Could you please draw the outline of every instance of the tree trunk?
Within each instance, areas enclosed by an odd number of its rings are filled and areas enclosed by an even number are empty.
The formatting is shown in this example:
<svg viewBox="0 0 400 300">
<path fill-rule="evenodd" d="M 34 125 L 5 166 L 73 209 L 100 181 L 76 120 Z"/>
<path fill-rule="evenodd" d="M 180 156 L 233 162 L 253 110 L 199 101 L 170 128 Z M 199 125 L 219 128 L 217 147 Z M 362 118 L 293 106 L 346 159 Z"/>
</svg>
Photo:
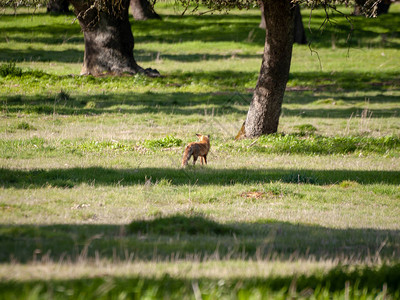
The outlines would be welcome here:
<svg viewBox="0 0 400 300">
<path fill-rule="evenodd" d="M 307 39 L 306 37 L 303 23 L 299 5 L 295 5 L 294 20 L 294 33 L 293 37 L 294 39 L 294 43 L 301 44 L 307 44 Z M 260 5 L 261 13 L 261 21 L 259 27 L 265 29 L 266 29 L 266 25 L 265 16 L 263 12 L 264 7 L 261 1 Z"/>
<path fill-rule="evenodd" d="M 260 28 L 265 29 L 266 29 L 266 22 L 264 12 L 264 5 L 262 1 L 259 1 L 259 5 L 261 12 L 261 20 L 259 26 Z"/>
<path fill-rule="evenodd" d="M 69 1 L 67 0 L 49 0 L 47 4 L 47 11 L 48 13 L 61 14 L 69 13 Z"/>
<path fill-rule="evenodd" d="M 362 7 L 359 3 L 359 1 L 356 1 L 355 4 L 354 8 L 353 15 L 358 16 L 362 15 Z"/>
<path fill-rule="evenodd" d="M 377 16 L 378 16 L 382 14 L 387 14 L 389 10 L 391 3 L 391 1 L 389 0 L 382 0 L 379 4 L 378 2 L 377 11 Z"/>
<path fill-rule="evenodd" d="M 380 16 L 379 15 L 388 13 L 391 4 L 391 0 L 382 0 L 382 1 L 378 3 L 375 9 L 376 16 Z M 360 16 L 358 15 L 363 15 L 363 6 L 365 5 L 366 1 L 367 0 L 356 0 L 355 3 L 354 12 L 353 10 L 353 15 Z"/>
<path fill-rule="evenodd" d="M 261 69 L 245 123 L 245 133 L 246 137 L 256 137 L 264 134 L 268 134 L 277 132 L 283 99 L 284 94 L 289 75 L 293 44 L 294 10 L 290 0 L 262 0 L 264 16 L 266 21 L 266 34 L 263 58 Z"/>
<path fill-rule="evenodd" d="M 129 0 L 121 0 L 121 3 L 117 5 L 112 1 L 104 1 L 102 8 L 92 5 L 94 1 L 80 0 L 70 0 L 78 19 L 84 35 L 85 47 L 84 60 L 81 75 L 94 75 L 92 76 L 130 74 L 143 73 L 149 76 L 159 76 L 158 71 L 150 69 L 145 70 L 138 65 L 133 57 L 134 40 L 130 25 L 128 12 L 129 8 Z"/>
<path fill-rule="evenodd" d="M 161 18 L 155 11 L 153 7 L 154 6 L 150 4 L 149 0 L 130 0 L 131 11 L 133 16 L 135 20 L 159 19 L 161 19 Z"/>
<path fill-rule="evenodd" d="M 295 9 L 294 16 L 294 43 L 301 44 L 307 44 L 307 40 L 306 37 L 303 23 L 299 5 L 296 5 L 294 9 Z"/>
</svg>

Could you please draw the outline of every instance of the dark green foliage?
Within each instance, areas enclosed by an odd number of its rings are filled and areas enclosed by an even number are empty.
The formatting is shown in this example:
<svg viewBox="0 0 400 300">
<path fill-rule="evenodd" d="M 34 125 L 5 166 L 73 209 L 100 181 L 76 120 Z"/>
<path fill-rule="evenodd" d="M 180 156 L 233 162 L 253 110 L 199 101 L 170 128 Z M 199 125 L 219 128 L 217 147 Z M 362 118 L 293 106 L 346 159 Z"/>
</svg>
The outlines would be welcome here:
<svg viewBox="0 0 400 300">
<path fill-rule="evenodd" d="M 22 76 L 29 79 L 29 78 L 44 79 L 49 79 L 53 78 L 53 80 L 57 78 L 59 76 L 53 76 L 44 72 L 40 70 L 28 70 L 23 72 Z"/>
<path fill-rule="evenodd" d="M 183 141 L 181 139 L 171 136 L 166 136 L 165 138 L 150 140 L 145 140 L 143 144 L 144 144 L 145 147 L 154 149 L 161 148 L 165 148 L 176 147 L 181 146 Z"/>
<path fill-rule="evenodd" d="M 314 126 L 310 124 L 304 124 L 300 125 L 294 126 L 296 127 L 294 128 L 298 130 L 300 135 L 304 136 L 305 135 L 309 135 L 314 134 L 317 130 L 318 129 Z"/>
<path fill-rule="evenodd" d="M 19 77 L 22 76 L 22 69 L 17 67 L 16 66 L 15 62 L 11 62 L 7 64 L 2 64 L 0 67 L 0 77 L 4 77 L 9 76 Z"/>
<path fill-rule="evenodd" d="M 26 130 L 36 130 L 36 128 L 28 123 L 29 122 L 22 122 L 17 125 L 17 129 Z"/>
<path fill-rule="evenodd" d="M 71 98 L 69 93 L 63 90 L 61 90 L 56 96 L 56 101 L 66 101 L 71 99 L 69 98 Z"/>
<path fill-rule="evenodd" d="M 62 152 L 71 153 L 77 155 L 82 155 L 85 153 L 108 153 L 111 151 L 120 153 L 121 152 L 127 152 L 135 150 L 135 144 L 131 142 L 127 141 L 120 142 L 116 141 L 100 141 L 86 140 L 72 141 L 66 140 L 61 142 L 62 146 L 61 150 Z"/>
<path fill-rule="evenodd" d="M 274 153 L 304 154 L 315 155 L 350 154 L 359 151 L 365 153 L 376 153 L 383 154 L 392 151 L 400 151 L 400 137 L 395 135 L 382 137 L 346 136 L 336 136 L 332 137 L 312 135 L 305 137 L 294 134 L 282 135 L 284 134 L 276 134 L 274 135 L 262 136 L 258 141 L 257 146 L 253 147 L 255 151 L 259 152 Z"/>
<path fill-rule="evenodd" d="M 282 185 L 283 184 L 269 184 L 264 187 L 264 191 L 268 194 L 274 196 L 281 197 L 289 195 L 298 195 L 292 191 L 292 189 Z"/>
<path fill-rule="evenodd" d="M 200 216 L 193 215 L 188 217 L 183 215 L 176 215 L 168 217 L 159 217 L 152 220 L 134 221 L 127 226 L 130 233 L 154 234 L 169 235 L 179 235 L 183 234 L 194 235 L 202 234 L 213 235 L 229 235 L 235 233 L 239 233 L 233 227 L 215 222 Z"/>
<path fill-rule="evenodd" d="M 3 63 L 0 67 L 0 77 L 4 77 L 8 76 L 13 77 L 19 77 L 30 78 L 28 77 L 38 78 L 47 77 L 47 78 L 51 77 L 51 76 L 42 71 L 38 70 L 31 70 L 23 71 L 21 68 L 17 67 L 15 62 L 11 61 L 11 62 L 4 64 Z"/>
</svg>

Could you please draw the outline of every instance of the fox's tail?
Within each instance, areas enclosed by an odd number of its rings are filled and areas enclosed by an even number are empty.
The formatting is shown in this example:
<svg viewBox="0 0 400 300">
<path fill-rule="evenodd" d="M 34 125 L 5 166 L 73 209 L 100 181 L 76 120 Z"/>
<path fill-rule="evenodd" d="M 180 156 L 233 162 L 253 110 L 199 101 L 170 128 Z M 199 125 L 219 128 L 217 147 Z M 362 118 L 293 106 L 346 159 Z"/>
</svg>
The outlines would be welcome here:
<svg viewBox="0 0 400 300">
<path fill-rule="evenodd" d="M 193 149 L 190 145 L 186 146 L 183 156 L 182 163 L 182 167 L 186 166 L 187 165 L 189 160 L 193 153 Z"/>
</svg>

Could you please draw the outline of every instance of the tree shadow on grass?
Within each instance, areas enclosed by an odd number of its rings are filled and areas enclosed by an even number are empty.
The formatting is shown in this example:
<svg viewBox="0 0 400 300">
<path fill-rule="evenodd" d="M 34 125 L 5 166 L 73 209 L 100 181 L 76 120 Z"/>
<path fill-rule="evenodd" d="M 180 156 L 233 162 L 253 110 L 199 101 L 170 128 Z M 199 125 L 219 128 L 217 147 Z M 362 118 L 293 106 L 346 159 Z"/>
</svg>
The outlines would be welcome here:
<svg viewBox="0 0 400 300">
<path fill-rule="evenodd" d="M 5 96 L 3 104 L 6 103 L 6 109 L 8 113 L 33 113 L 43 115 L 83 115 L 120 114 L 150 114 L 155 113 L 160 114 L 190 116 L 205 116 L 205 106 L 210 112 L 214 109 L 214 115 L 239 113 L 244 115 L 248 108 L 247 95 L 238 102 L 235 92 L 229 92 L 220 94 L 206 93 L 183 93 L 179 92 L 167 93 L 150 93 L 132 93 L 102 94 L 69 96 L 68 99 L 62 100 L 57 99 L 57 94 L 51 96 L 47 95 L 41 96 L 42 95 L 29 96 L 21 95 Z M 236 105 L 246 105 L 242 108 Z"/>
<path fill-rule="evenodd" d="M 16 50 L 15 49 L 1 48 L 0 61 L 6 61 L 23 62 L 27 61 L 32 62 L 50 62 L 75 63 L 82 62 L 84 52 L 79 50 L 75 49 L 54 50 L 48 50 L 44 51 L 35 49 L 28 47 L 28 48 Z"/>
<path fill-rule="evenodd" d="M 359 108 L 366 107 L 370 104 L 384 104 L 391 103 L 393 104 L 400 103 L 400 100 L 398 96 L 385 94 L 385 88 L 378 86 L 374 89 L 368 90 L 373 94 L 366 97 L 364 93 L 359 96 L 355 95 L 348 95 L 348 93 L 357 93 L 357 90 L 346 90 L 338 91 L 335 93 L 328 88 L 322 87 L 321 88 L 317 86 L 314 91 L 310 86 L 309 90 L 304 89 L 300 86 L 297 87 L 289 87 L 285 93 L 284 104 L 296 104 L 313 105 L 308 107 L 317 109 L 320 108 L 329 110 L 325 107 L 330 106 L 333 110 L 347 109 L 352 108 L 352 106 L 356 106 Z M 396 92 L 396 89 L 392 90 Z M 251 97 L 249 93 L 249 97 Z"/>
<path fill-rule="evenodd" d="M 148 20 L 144 22 L 135 21 L 131 18 L 132 29 L 136 43 L 141 44 L 151 42 L 169 43 L 173 44 L 196 41 L 205 42 L 238 42 L 263 46 L 265 41 L 265 31 L 259 28 L 260 16 L 258 11 L 239 15 L 233 13 L 196 16 L 188 14 L 183 17 L 179 15 L 163 15 L 163 20 Z M 334 26 L 329 25 L 325 27 L 323 31 L 317 30 L 325 20 L 325 14 L 314 13 L 310 21 L 313 31 L 308 30 L 307 25 L 305 32 L 309 41 L 311 41 L 313 46 L 330 48 L 334 42 L 336 47 L 361 47 L 365 45 L 373 47 L 399 48 L 400 44 L 393 39 L 398 37 L 399 33 L 397 24 L 400 17 L 400 13 L 392 12 L 373 20 L 362 17 L 353 17 L 354 30 L 352 34 L 352 39 L 348 42 L 348 35 L 351 29 L 349 22 L 343 17 L 336 17 Z M 67 19 L 60 19 L 50 26 L 27 23 L 25 27 L 14 26 L 5 28 L 5 32 L 11 41 L 24 42 L 24 41 L 49 44 L 68 43 L 75 43 L 80 27 L 76 24 L 71 25 L 72 16 Z M 25 22 L 26 18 L 33 15 L 21 14 L 14 16 L 4 16 L 4 18 L 18 18 Z M 302 10 L 304 24 L 309 19 L 309 10 Z M 21 33 L 33 35 L 28 39 L 20 38 Z M 48 17 L 46 14 L 36 13 L 35 18 Z M 74 35 L 73 39 L 65 38 Z"/>
<path fill-rule="evenodd" d="M 361 184 L 381 184 L 400 185 L 400 171 L 329 170 L 300 170 L 268 169 L 249 169 L 245 168 L 233 169 L 191 168 L 184 169 L 170 168 L 149 168 L 115 169 L 96 167 L 82 168 L 39 170 L 0 169 L 0 185 L 4 188 L 39 188 L 46 185 L 70 188 L 80 184 L 111 185 L 117 185 L 126 186 L 144 184 L 149 177 L 156 182 L 166 179 L 174 185 L 184 185 L 195 182 L 198 186 L 215 185 L 228 186 L 234 184 L 261 183 L 272 182 L 303 183 L 317 185 L 329 185 L 347 181 L 357 182 Z"/>
<path fill-rule="evenodd" d="M 5 99 L 7 113 L 21 113 L 45 115 L 89 115 L 93 116 L 105 114 L 130 114 L 134 115 L 153 114 L 159 114 L 175 116 L 192 116 L 197 123 L 200 117 L 207 121 L 212 116 L 238 115 L 245 119 L 250 103 L 251 96 L 247 95 L 239 101 L 233 92 L 226 95 L 179 93 L 158 94 L 157 97 L 149 94 L 121 94 L 109 96 L 99 95 L 92 95 L 73 97 L 64 101 L 57 101 L 55 97 L 27 96 L 10 96 Z M 369 103 L 358 97 L 354 97 L 350 104 L 342 104 L 336 105 L 333 97 L 327 105 L 317 105 L 313 107 L 293 108 L 284 105 L 282 109 L 282 116 L 291 116 L 325 118 L 338 118 L 361 117 L 362 113 L 367 109 L 366 117 L 374 119 L 396 117 L 400 116 L 400 110 L 391 108 L 386 109 L 368 108 L 370 103 L 380 101 L 373 98 Z M 321 97 L 310 97 L 298 95 L 297 99 L 300 103 L 300 98 L 306 98 L 306 101 L 318 101 Z M 381 97 L 383 102 L 398 101 L 398 97 L 394 96 Z"/>
<path fill-rule="evenodd" d="M 82 63 L 84 56 L 84 51 L 73 48 L 58 50 L 40 50 L 29 48 L 15 50 L 17 49 L 1 48 L 0 61 L 8 61 L 23 62 L 27 61 L 34 62 L 50 62 L 73 63 Z M 225 60 L 233 57 L 238 60 L 243 59 L 262 58 L 261 54 L 247 54 L 233 53 L 228 51 L 227 54 L 204 54 L 200 53 L 182 54 L 163 54 L 155 51 L 139 50 L 135 50 L 135 59 L 139 64 L 153 62 L 157 59 L 164 59 L 179 62 L 199 62 L 221 60 Z"/>
<path fill-rule="evenodd" d="M 197 16 L 193 15 L 179 16 L 169 15 L 164 18 L 162 22 L 153 20 L 150 22 L 134 22 L 132 28 L 135 39 L 139 43 L 145 43 L 151 41 L 174 44 L 179 43 L 197 41 L 206 43 L 209 42 L 236 42 L 248 44 L 254 44 L 259 45 L 262 50 L 265 40 L 265 31 L 258 27 L 260 20 L 260 16 L 254 15 L 214 14 L 216 15 L 207 15 Z M 144 36 L 143 32 L 148 32 Z"/>
<path fill-rule="evenodd" d="M 221 279 L 214 276 L 209 277 L 180 275 L 179 277 L 171 276 L 167 273 L 163 276 L 158 277 L 142 276 L 87 276 L 78 279 L 48 280 L 4 281 L 0 282 L 0 289 L 5 299 L 30 299 L 34 295 L 38 298 L 48 299 L 52 298 L 61 299 L 91 299 L 96 298 L 119 299 L 122 295 L 128 299 L 140 299 L 145 296 L 152 299 L 189 299 L 197 297 L 201 299 L 260 299 L 307 299 L 313 297 L 320 299 L 351 299 L 368 298 L 375 299 L 381 297 L 391 299 L 398 299 L 400 292 L 399 284 L 400 278 L 400 264 L 356 268 L 354 271 L 350 267 L 342 266 L 336 267 L 325 273 L 319 273 L 310 275 L 284 276 L 271 275 L 267 277 L 234 277 L 227 279 Z"/>
<path fill-rule="evenodd" d="M 242 44 L 259 46 L 261 51 L 265 41 L 265 31 L 259 28 L 260 16 L 254 13 L 250 14 L 227 14 L 196 16 L 190 14 L 183 17 L 175 15 L 164 15 L 162 21 L 156 20 L 149 20 L 142 22 L 132 21 L 132 28 L 136 43 L 141 44 L 152 42 L 175 44 L 197 41 L 207 47 L 206 43 L 231 42 Z M 333 26 L 327 26 L 321 35 L 319 29 L 312 32 L 306 30 L 308 40 L 312 42 L 313 47 L 321 48 L 340 47 L 346 48 L 351 47 L 381 47 L 398 49 L 400 45 L 396 39 L 399 35 L 398 24 L 400 13 L 391 13 L 373 20 L 368 20 L 362 17 L 355 18 L 356 24 L 352 39 L 348 43 L 347 39 L 351 25 L 345 20 Z M 79 31 L 78 24 L 71 25 L 69 20 L 60 19 L 50 26 L 26 23 L 27 14 L 19 14 L 15 16 L 3 16 L 6 20 L 10 18 L 18 18 L 27 25 L 21 26 L 6 27 L 3 31 L 8 41 L 20 43 L 39 43 L 50 45 L 83 43 L 83 38 Z M 0 60 L 12 60 L 78 62 L 83 60 L 83 52 L 77 51 L 76 55 L 70 55 L 71 50 L 63 52 L 54 51 L 2 49 L 0 56 Z M 165 58 L 178 61 L 198 61 L 203 59 L 204 55 L 174 55 L 168 54 Z M 319 28 L 326 16 L 322 14 L 315 14 L 311 20 L 314 29 Z M 139 60 L 147 61 L 156 57 L 154 52 L 144 55 L 139 53 Z M 207 55 L 208 59 L 226 58 L 222 55 Z M 251 58 L 260 56 L 255 53 L 251 55 L 243 55 L 244 58 Z M 308 19 L 308 11 L 304 11 L 304 21 Z M 45 17 L 45 14 L 39 13 L 35 17 Z"/>
<path fill-rule="evenodd" d="M 262 54 L 247 54 L 235 53 L 235 49 L 231 50 L 233 51 L 229 51 L 225 54 L 212 54 L 202 53 L 180 54 L 164 54 L 160 52 L 151 51 L 143 50 L 136 50 L 137 55 L 135 55 L 135 59 L 140 63 L 153 61 L 157 59 L 168 60 L 179 62 L 201 62 L 221 60 L 234 59 L 238 60 L 245 59 L 258 59 L 262 60 Z"/>
<path fill-rule="evenodd" d="M 138 43 L 145 43 L 151 40 L 166 43 L 171 43 L 197 41 L 210 42 L 232 41 L 263 46 L 265 42 L 265 30 L 259 28 L 260 16 L 258 9 L 249 14 L 208 14 L 200 16 L 188 15 L 184 17 L 175 15 L 165 15 L 163 21 L 154 20 L 143 22 L 133 22 L 132 30 Z M 325 13 L 313 13 L 309 21 L 310 11 L 302 8 L 303 21 L 307 38 L 315 48 L 335 48 L 364 47 L 378 47 L 400 49 L 400 44 L 397 39 L 400 33 L 398 26 L 400 13 L 396 12 L 391 12 L 373 19 L 362 16 L 353 16 L 350 24 L 348 20 L 341 15 L 336 15 L 321 32 L 321 25 L 327 22 Z M 310 21 L 311 31 L 306 25 Z M 348 38 L 351 32 L 351 39 Z M 143 31 L 148 33 L 143 35 Z"/>
<path fill-rule="evenodd" d="M 259 28 L 260 17 L 255 15 L 248 15 L 221 14 L 217 15 L 206 15 L 202 16 L 188 15 L 184 16 L 170 15 L 163 16 L 163 20 L 146 20 L 146 22 L 135 21 L 131 18 L 132 30 L 136 45 L 152 42 L 175 44 L 194 41 L 205 42 L 242 42 L 248 44 L 257 44 L 262 47 L 264 45 L 265 31 Z M 61 19 L 60 18 L 51 20 L 52 25 L 45 25 L 26 22 L 27 14 L 18 14 L 15 16 L 4 16 L 5 20 L 9 20 L 15 23 L 15 19 L 19 19 L 27 25 L 25 26 L 12 26 L 4 28 L 4 32 L 7 36 L 9 41 L 21 42 L 42 43 L 49 44 L 74 43 L 78 40 L 84 41 L 78 24 L 71 24 L 74 18 L 71 16 Z M 35 18 L 39 19 L 49 17 L 44 14 L 35 14 Z"/>
<path fill-rule="evenodd" d="M 381 118 L 400 117 L 400 110 L 394 109 L 368 109 L 368 104 L 365 104 L 366 108 L 359 107 L 330 109 L 321 109 L 323 108 L 313 109 L 305 108 L 293 109 L 284 107 L 282 110 L 282 116 L 289 117 L 293 116 L 307 118 L 328 118 L 332 119 L 337 118 L 347 118 L 354 117 L 352 118 L 362 117 L 363 112 L 367 111 L 369 113 L 364 118 Z"/>
<path fill-rule="evenodd" d="M 189 212 L 184 214 L 161 217 L 149 220 L 137 220 L 125 225 L 113 225 L 103 224 L 99 225 L 79 224 L 43 225 L 0 225 L 0 261 L 7 262 L 14 260 L 22 263 L 45 260 L 60 261 L 77 261 L 98 258 L 118 261 L 131 259 L 157 261 L 169 261 L 173 259 L 182 259 L 191 261 L 231 259 L 254 260 L 280 260 L 284 261 L 303 260 L 326 260 L 370 262 L 377 262 L 383 260 L 396 260 L 400 254 L 400 231 L 379 229 L 346 229 L 328 228 L 317 225 L 295 224 L 273 220 L 260 219 L 253 223 L 232 222 L 223 224 Z"/>
<path fill-rule="evenodd" d="M 252 94 L 248 91 L 238 92 L 232 89 L 242 77 L 244 82 L 252 82 L 255 74 L 243 72 L 209 72 L 205 74 L 175 74 L 168 78 L 158 80 L 167 88 L 183 87 L 193 82 L 206 85 L 218 84 L 223 92 L 209 93 L 173 92 L 154 93 L 150 92 L 142 93 L 101 93 L 90 95 L 68 93 L 68 97 L 62 100 L 56 95 L 7 95 L 1 96 L 7 112 L 12 113 L 32 113 L 48 115 L 58 114 L 63 115 L 97 115 L 105 113 L 137 114 L 160 113 L 175 115 L 185 115 L 204 116 L 206 108 L 216 116 L 231 114 L 241 114 L 244 118 L 251 101 Z M 329 118 L 342 118 L 357 117 L 369 104 L 388 103 L 395 104 L 399 102 L 399 98 L 395 93 L 392 95 L 384 94 L 385 85 L 373 86 L 372 82 L 366 82 L 356 87 L 368 91 L 374 91 L 374 95 L 368 95 L 368 103 L 365 99 L 365 94 L 350 96 L 345 94 L 355 90 L 348 90 L 341 93 L 334 92 L 335 86 L 323 87 L 324 93 L 314 93 L 313 88 L 318 89 L 318 84 L 312 81 L 319 77 L 317 73 L 306 75 L 297 73 L 296 78 L 308 81 L 312 90 L 304 91 L 294 91 L 289 89 L 285 95 L 283 111 L 284 116 L 299 116 Z M 109 83 L 114 80 L 120 81 L 121 85 L 130 83 L 135 86 L 135 81 L 141 81 L 141 78 L 104 78 L 55 76 L 60 81 L 70 86 L 72 81 L 80 82 L 95 86 Z M 396 116 L 400 113 L 398 109 L 373 109 L 370 118 L 383 118 Z M 54 76 L 41 74 L 43 82 L 52 82 Z M 299 108 L 289 107 L 293 104 L 309 104 L 310 106 Z M 151 83 L 144 80 L 137 84 L 145 86 Z M 341 74 L 337 79 L 348 76 Z M 388 78 L 392 77 L 387 73 Z"/>
<path fill-rule="evenodd" d="M 18 14 L 15 16 L 1 16 L 4 21 L 14 24 L 15 20 L 21 20 L 18 24 L 22 26 L 9 26 L 2 28 L 2 33 L 7 37 L 7 41 L 19 43 L 41 43 L 47 45 L 56 45 L 68 43 L 74 44 L 78 43 L 83 44 L 84 41 L 78 21 L 74 24 L 70 23 L 76 18 L 72 15 L 61 17 L 63 19 L 57 21 L 52 18 L 49 20 L 42 20 L 47 23 L 52 22 L 51 25 L 37 24 L 31 20 L 27 21 L 27 17 L 32 17 L 34 15 Z M 49 18 L 49 15 L 43 14 L 35 14 L 35 18 L 38 20 Z M 42 51 L 46 53 L 46 50 Z"/>
</svg>

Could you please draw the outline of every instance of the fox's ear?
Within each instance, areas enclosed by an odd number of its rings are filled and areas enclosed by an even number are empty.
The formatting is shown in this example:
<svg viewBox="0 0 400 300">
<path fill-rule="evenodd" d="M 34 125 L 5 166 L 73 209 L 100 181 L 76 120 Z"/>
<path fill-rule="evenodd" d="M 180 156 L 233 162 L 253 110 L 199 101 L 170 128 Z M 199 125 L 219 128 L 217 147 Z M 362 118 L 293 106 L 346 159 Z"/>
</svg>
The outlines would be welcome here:
<svg viewBox="0 0 400 300">
<path fill-rule="evenodd" d="M 210 139 L 210 135 L 207 135 L 208 139 Z"/>
<path fill-rule="evenodd" d="M 203 135 L 196 133 L 197 138 L 198 137 L 201 137 Z"/>
</svg>

